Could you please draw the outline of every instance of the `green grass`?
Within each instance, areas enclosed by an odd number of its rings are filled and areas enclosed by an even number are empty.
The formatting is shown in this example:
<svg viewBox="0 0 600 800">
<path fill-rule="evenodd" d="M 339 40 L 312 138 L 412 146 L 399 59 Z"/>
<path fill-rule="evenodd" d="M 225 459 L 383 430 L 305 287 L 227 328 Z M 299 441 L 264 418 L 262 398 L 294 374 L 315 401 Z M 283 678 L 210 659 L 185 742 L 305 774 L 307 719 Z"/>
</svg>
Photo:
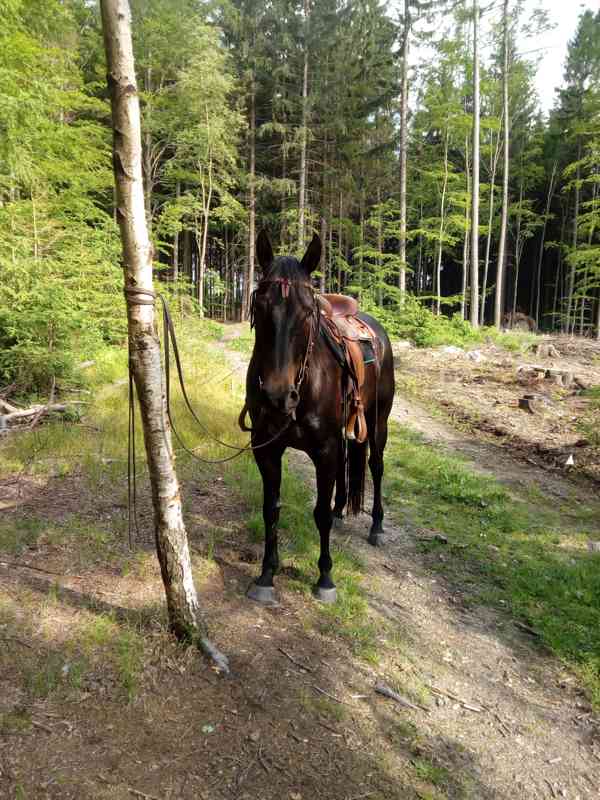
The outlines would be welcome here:
<svg viewBox="0 0 600 800">
<path fill-rule="evenodd" d="M 412 764 L 416 775 L 420 780 L 427 782 L 437 787 L 444 787 L 449 783 L 450 775 L 448 770 L 444 767 L 436 765 L 426 758 L 421 757 L 413 760 Z"/>
<path fill-rule="evenodd" d="M 539 639 L 559 657 L 576 669 L 584 679 L 594 704 L 600 707 L 600 555 L 589 553 L 585 544 L 589 538 L 598 536 L 597 507 L 591 503 L 588 507 L 568 504 L 558 508 L 546 499 L 525 491 L 518 497 L 490 478 L 476 473 L 463 461 L 426 444 L 413 432 L 394 426 L 387 462 L 387 497 L 392 506 L 402 506 L 413 523 L 442 532 L 449 538 L 449 545 L 426 541 L 420 545 L 432 568 L 443 571 L 447 578 L 468 592 L 471 602 L 489 604 L 511 611 L 515 617 L 523 620 L 539 634 Z"/>
</svg>

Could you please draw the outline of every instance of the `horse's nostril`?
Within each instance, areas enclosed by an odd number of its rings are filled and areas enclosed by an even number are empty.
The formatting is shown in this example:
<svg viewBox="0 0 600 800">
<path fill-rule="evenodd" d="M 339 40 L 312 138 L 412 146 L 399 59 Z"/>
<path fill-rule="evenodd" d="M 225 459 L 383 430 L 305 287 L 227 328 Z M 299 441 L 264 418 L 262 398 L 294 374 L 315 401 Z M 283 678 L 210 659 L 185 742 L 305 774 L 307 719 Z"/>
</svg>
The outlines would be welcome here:
<svg viewBox="0 0 600 800">
<path fill-rule="evenodd" d="M 289 395 L 291 401 L 294 402 L 298 402 L 299 398 L 299 394 L 297 390 L 295 389 L 291 389 Z"/>
</svg>

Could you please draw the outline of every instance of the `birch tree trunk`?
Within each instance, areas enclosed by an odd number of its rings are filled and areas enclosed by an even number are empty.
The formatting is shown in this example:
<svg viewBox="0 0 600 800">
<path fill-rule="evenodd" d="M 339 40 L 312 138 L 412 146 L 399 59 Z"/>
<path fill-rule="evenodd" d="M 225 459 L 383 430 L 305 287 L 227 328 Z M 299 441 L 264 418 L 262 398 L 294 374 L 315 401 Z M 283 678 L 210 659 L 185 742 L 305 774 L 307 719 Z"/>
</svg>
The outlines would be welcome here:
<svg viewBox="0 0 600 800">
<path fill-rule="evenodd" d="M 494 324 L 496 328 L 501 329 L 504 299 L 503 295 L 508 213 L 509 150 L 509 138 L 510 128 L 508 92 L 509 50 L 508 27 L 508 0 L 504 0 L 503 9 L 503 19 L 504 23 L 503 36 L 503 108 L 504 130 L 504 154 L 503 194 L 502 205 L 500 235 L 497 262 L 497 269 L 494 310 Z"/>
<path fill-rule="evenodd" d="M 101 8 L 113 126 L 113 159 L 126 288 L 129 292 L 127 306 L 131 366 L 139 400 L 152 493 L 156 545 L 166 596 L 170 627 L 178 639 L 197 642 L 223 670 L 227 670 L 227 659 L 208 642 L 194 584 L 178 480 L 175 472 L 170 430 L 166 414 L 159 340 L 157 335 L 154 304 L 147 304 L 148 294 L 135 295 L 135 290 L 152 291 L 152 250 L 145 215 L 142 163 L 140 114 L 134 65 L 130 24 L 131 15 L 128 0 L 101 0 Z"/>
<path fill-rule="evenodd" d="M 401 97 L 400 120 L 400 213 L 399 250 L 400 264 L 398 280 L 400 295 L 400 304 L 403 305 L 406 288 L 406 242 L 407 220 L 407 161 L 408 139 L 408 50 L 410 26 L 411 21 L 409 0 L 404 0 L 403 36 L 401 62 Z"/>
<path fill-rule="evenodd" d="M 471 220 L 471 289 L 470 322 L 473 327 L 479 327 L 479 203 L 480 141 L 480 92 L 478 31 L 479 25 L 479 11 L 478 0 L 473 0 L 473 119 L 472 144 L 473 150 Z"/>
</svg>

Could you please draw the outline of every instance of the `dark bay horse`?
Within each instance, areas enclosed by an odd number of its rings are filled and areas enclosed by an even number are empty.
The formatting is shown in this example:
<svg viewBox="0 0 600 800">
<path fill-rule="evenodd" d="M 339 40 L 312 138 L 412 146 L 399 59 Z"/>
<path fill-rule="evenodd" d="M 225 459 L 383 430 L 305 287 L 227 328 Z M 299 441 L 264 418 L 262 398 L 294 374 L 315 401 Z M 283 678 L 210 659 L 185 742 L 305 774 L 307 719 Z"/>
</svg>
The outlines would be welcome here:
<svg viewBox="0 0 600 800">
<path fill-rule="evenodd" d="M 280 490 L 283 453 L 288 446 L 306 452 L 316 467 L 317 495 L 314 517 L 320 536 L 319 578 L 313 592 L 322 602 L 335 602 L 336 590 L 331 576 L 332 564 L 329 542 L 333 519 L 341 520 L 346 504 L 358 512 L 362 498 L 367 452 L 374 486 L 372 521 L 368 542 L 377 545 L 383 532 L 382 523 L 381 483 L 383 472 L 383 454 L 387 438 L 387 422 L 394 396 L 394 375 L 391 345 L 386 332 L 376 320 L 365 314 L 358 314 L 376 335 L 375 350 L 379 363 L 366 364 L 362 394 L 369 439 L 363 443 L 348 439 L 348 488 L 346 482 L 344 398 L 343 368 L 336 360 L 322 330 L 323 323 L 316 293 L 311 286 L 311 273 L 320 264 L 321 240 L 314 236 L 302 260 L 291 257 L 274 257 L 268 235 L 261 231 L 257 241 L 257 257 L 263 274 L 253 297 L 253 323 L 256 331 L 254 348 L 247 374 L 245 407 L 239 420 L 243 429 L 246 409 L 250 415 L 254 456 L 263 480 L 264 500 L 265 550 L 261 574 L 247 591 L 250 598 L 267 604 L 274 601 L 273 577 L 279 567 L 277 529 L 280 512 Z M 331 506 L 334 484 L 336 488 L 333 512 Z"/>
</svg>

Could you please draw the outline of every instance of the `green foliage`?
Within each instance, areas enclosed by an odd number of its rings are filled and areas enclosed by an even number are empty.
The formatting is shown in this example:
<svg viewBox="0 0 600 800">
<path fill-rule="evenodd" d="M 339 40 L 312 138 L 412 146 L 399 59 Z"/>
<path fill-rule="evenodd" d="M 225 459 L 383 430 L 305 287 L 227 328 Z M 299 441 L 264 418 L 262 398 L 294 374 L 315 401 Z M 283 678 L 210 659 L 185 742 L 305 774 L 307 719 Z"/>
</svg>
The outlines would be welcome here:
<svg viewBox="0 0 600 800">
<path fill-rule="evenodd" d="M 96 119 L 107 108 L 84 91 L 73 44 L 68 39 L 68 32 L 75 33 L 75 23 L 68 9 L 58 2 L 48 2 L 49 27 L 39 27 L 29 16 L 31 9 L 26 2 L 21 7 L 22 18 L 12 31 L 0 31 L 0 191 L 6 200 L 0 204 L 0 267 L 4 286 L 0 301 L 0 384 L 17 380 L 21 392 L 47 391 L 56 379 L 69 378 L 79 354 L 92 355 L 103 342 L 118 341 L 124 334 L 123 306 L 115 302 L 119 285 L 116 230 L 104 207 L 112 183 L 107 131 Z"/>
<path fill-rule="evenodd" d="M 363 302 L 364 310 L 378 318 L 386 328 L 389 334 L 401 338 L 411 340 L 417 347 L 433 347 L 443 345 L 454 345 L 462 347 L 482 341 L 482 333 L 474 330 L 468 322 L 455 313 L 451 318 L 441 315 L 436 315 L 425 306 L 423 302 L 412 296 L 407 296 L 402 307 L 393 308 L 389 307 L 381 308 L 367 298 Z"/>
</svg>

